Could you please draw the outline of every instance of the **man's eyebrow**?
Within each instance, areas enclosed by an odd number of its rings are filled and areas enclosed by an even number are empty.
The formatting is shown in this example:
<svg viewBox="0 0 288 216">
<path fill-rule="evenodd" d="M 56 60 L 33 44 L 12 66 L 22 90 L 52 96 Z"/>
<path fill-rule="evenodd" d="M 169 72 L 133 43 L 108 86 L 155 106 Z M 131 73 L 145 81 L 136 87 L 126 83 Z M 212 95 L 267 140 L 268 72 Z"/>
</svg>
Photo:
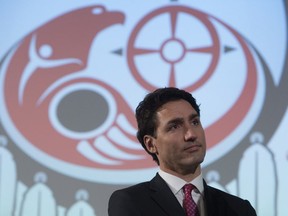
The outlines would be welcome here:
<svg viewBox="0 0 288 216">
<path fill-rule="evenodd" d="M 184 118 L 176 118 L 169 120 L 167 123 L 167 125 L 173 124 L 177 124 L 182 123 L 184 122 Z M 199 117 L 200 116 L 196 113 L 192 113 L 189 117 L 189 120 L 191 120 Z"/>
<path fill-rule="evenodd" d="M 195 118 L 199 118 L 199 114 L 196 113 L 192 113 L 189 117 L 190 120 Z"/>
<path fill-rule="evenodd" d="M 172 124 L 178 123 L 177 124 L 184 122 L 184 119 L 182 118 L 176 118 L 169 120 L 167 123 L 167 125 Z"/>
</svg>

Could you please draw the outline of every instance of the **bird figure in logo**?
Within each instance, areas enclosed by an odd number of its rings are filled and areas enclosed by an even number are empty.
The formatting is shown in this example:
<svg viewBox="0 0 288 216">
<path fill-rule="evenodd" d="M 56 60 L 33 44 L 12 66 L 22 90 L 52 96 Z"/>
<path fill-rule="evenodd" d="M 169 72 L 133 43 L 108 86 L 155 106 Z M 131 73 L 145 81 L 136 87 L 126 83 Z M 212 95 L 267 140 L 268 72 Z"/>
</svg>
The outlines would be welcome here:
<svg viewBox="0 0 288 216">
<path fill-rule="evenodd" d="M 28 141 L 38 149 L 55 158 L 77 165 L 92 167 L 107 168 L 112 166 L 126 168 L 130 160 L 137 160 L 143 167 L 148 165 L 144 162 L 147 157 L 135 140 L 135 126 L 133 112 L 119 92 L 106 83 L 95 78 L 95 73 L 102 73 L 95 67 L 92 71 L 88 64 L 91 53 L 98 50 L 91 50 L 93 42 L 101 32 L 116 24 L 124 24 L 124 15 L 119 12 L 109 12 L 102 6 L 93 6 L 70 12 L 59 17 L 45 24 L 28 35 L 10 52 L 5 83 L 5 89 L 9 89 L 6 94 L 8 110 L 14 123 Z M 101 124 L 83 131 L 76 129 L 73 125 L 69 126 L 64 122 L 68 119 L 63 117 L 60 112 L 63 102 L 69 98 L 77 97 L 77 92 L 93 94 L 97 105 L 104 103 L 107 109 L 106 115 Z M 66 107 L 65 113 L 69 112 L 70 107 L 75 111 L 76 103 Z M 102 98 L 98 104 L 97 98 Z"/>
</svg>

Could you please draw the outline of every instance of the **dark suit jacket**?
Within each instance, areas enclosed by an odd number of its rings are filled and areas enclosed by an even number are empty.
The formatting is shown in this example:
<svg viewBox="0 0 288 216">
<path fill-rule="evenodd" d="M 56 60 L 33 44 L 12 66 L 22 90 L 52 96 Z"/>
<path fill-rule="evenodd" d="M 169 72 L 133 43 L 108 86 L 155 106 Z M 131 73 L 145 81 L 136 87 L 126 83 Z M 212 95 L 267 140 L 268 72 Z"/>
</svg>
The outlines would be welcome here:
<svg viewBox="0 0 288 216">
<path fill-rule="evenodd" d="M 114 192 L 111 196 L 109 201 L 108 212 L 109 216 L 185 216 L 184 210 L 164 180 L 157 174 L 151 181 L 142 183 L 123 189 Z M 207 216 L 256 216 L 255 210 L 253 208 L 247 200 L 243 200 L 239 198 L 209 186 L 204 181 L 204 194 L 206 213 Z"/>
</svg>

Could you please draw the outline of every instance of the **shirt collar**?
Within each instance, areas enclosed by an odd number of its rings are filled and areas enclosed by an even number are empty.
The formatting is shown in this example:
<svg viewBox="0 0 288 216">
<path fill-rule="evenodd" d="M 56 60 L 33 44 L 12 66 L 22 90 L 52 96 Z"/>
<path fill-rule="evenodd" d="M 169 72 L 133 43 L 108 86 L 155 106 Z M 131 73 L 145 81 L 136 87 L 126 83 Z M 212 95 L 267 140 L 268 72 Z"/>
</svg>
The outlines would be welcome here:
<svg viewBox="0 0 288 216">
<path fill-rule="evenodd" d="M 190 182 L 187 182 L 182 179 L 178 177 L 168 173 L 160 169 L 158 173 L 163 178 L 170 188 L 174 194 L 177 194 L 182 188 L 185 184 L 190 183 L 194 185 L 201 194 L 203 194 L 204 190 L 203 180 L 202 175 L 202 173 Z"/>
</svg>

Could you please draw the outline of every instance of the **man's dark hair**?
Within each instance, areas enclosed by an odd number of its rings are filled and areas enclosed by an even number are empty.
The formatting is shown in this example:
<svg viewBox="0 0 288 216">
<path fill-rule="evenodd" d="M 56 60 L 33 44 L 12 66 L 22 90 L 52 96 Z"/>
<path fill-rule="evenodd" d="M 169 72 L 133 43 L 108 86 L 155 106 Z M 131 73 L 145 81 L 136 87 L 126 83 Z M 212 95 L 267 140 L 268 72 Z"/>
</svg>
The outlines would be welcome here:
<svg viewBox="0 0 288 216">
<path fill-rule="evenodd" d="M 159 165 L 159 161 L 156 154 L 150 153 L 146 147 L 143 139 L 145 135 L 150 135 L 156 138 L 157 137 L 156 130 L 158 125 L 157 118 L 156 114 L 159 109 L 165 104 L 172 101 L 176 101 L 182 99 L 188 102 L 195 110 L 200 117 L 200 111 L 199 106 L 196 102 L 196 100 L 190 93 L 180 89 L 172 87 L 167 87 L 165 88 L 160 88 L 146 95 L 144 99 L 139 104 L 136 109 L 136 118 L 138 126 L 137 138 L 143 147 L 152 157 L 155 162 Z"/>
</svg>

